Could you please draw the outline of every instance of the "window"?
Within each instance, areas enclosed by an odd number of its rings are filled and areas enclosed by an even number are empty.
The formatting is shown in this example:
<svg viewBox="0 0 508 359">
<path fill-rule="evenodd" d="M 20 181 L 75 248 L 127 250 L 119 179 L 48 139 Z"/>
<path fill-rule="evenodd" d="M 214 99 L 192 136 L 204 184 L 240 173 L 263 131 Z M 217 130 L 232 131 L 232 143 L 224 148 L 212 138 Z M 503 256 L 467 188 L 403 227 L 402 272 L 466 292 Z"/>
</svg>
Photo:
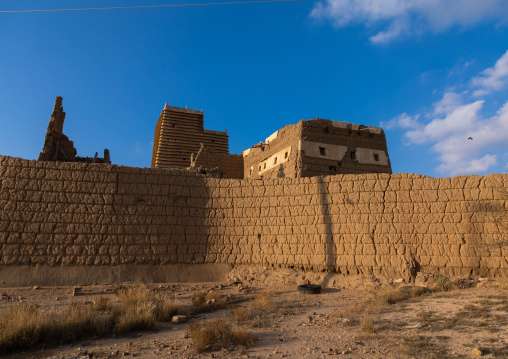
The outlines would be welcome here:
<svg viewBox="0 0 508 359">
<path fill-rule="evenodd" d="M 320 155 L 322 156 L 326 156 L 326 154 L 325 147 L 319 147 Z"/>
<path fill-rule="evenodd" d="M 350 154 L 351 161 L 352 160 L 356 160 L 356 153 L 355 151 L 351 151 Z"/>
<path fill-rule="evenodd" d="M 275 156 L 273 163 L 274 165 L 278 163 L 277 162 L 278 158 L 276 157 Z"/>
<path fill-rule="evenodd" d="M 250 176 L 251 176 L 253 172 L 253 168 L 251 166 L 250 171 L 249 177 Z"/>
<path fill-rule="evenodd" d="M 261 166 L 260 164 L 258 171 L 261 171 Z"/>
<path fill-rule="evenodd" d="M 265 147 L 264 146 L 261 148 L 263 152 L 264 150 L 265 152 Z"/>
<path fill-rule="evenodd" d="M 379 155 L 378 154 L 374 154 L 374 159 L 375 161 L 379 161 Z"/>
<path fill-rule="evenodd" d="M 286 152 L 284 158 L 287 159 L 288 157 L 288 152 Z"/>
<path fill-rule="evenodd" d="M 264 165 L 263 169 L 266 169 L 266 165 L 268 164 L 264 163 Z"/>
</svg>

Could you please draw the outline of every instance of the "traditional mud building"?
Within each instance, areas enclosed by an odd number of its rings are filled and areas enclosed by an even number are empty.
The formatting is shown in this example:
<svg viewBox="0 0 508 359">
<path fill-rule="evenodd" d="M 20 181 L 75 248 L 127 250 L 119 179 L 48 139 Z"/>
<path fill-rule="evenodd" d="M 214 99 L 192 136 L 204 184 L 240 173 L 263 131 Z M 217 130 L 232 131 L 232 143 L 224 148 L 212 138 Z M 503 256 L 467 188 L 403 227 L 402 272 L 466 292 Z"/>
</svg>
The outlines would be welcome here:
<svg viewBox="0 0 508 359">
<path fill-rule="evenodd" d="M 221 178 L 255 179 L 268 178 L 293 178 L 343 174 L 382 173 L 392 173 L 384 131 L 380 128 L 323 119 L 303 120 L 294 125 L 285 126 L 261 142 L 237 155 L 229 154 L 228 138 L 227 131 L 223 132 L 205 130 L 203 124 L 203 112 L 168 106 L 167 103 L 156 125 L 152 162 L 152 168 L 178 168 L 200 167 L 206 171 L 217 167 Z"/>
</svg>

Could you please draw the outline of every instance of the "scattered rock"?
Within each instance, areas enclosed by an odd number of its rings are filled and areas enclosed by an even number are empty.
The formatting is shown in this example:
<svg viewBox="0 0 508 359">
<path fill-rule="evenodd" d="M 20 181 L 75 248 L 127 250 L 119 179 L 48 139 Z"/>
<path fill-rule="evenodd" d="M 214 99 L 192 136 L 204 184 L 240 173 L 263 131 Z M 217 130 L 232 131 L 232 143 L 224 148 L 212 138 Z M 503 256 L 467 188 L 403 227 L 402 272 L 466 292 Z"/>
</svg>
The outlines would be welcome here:
<svg viewBox="0 0 508 359">
<path fill-rule="evenodd" d="M 481 348 L 477 347 L 472 350 L 472 354 L 475 356 L 482 356 L 483 354 L 483 350 Z"/>
<path fill-rule="evenodd" d="M 39 286 L 37 285 L 35 285 L 31 288 L 34 290 L 40 289 L 39 288 Z"/>
<path fill-rule="evenodd" d="M 176 315 L 172 317 L 172 323 L 178 324 L 186 322 L 188 319 L 188 317 L 183 315 Z"/>
</svg>

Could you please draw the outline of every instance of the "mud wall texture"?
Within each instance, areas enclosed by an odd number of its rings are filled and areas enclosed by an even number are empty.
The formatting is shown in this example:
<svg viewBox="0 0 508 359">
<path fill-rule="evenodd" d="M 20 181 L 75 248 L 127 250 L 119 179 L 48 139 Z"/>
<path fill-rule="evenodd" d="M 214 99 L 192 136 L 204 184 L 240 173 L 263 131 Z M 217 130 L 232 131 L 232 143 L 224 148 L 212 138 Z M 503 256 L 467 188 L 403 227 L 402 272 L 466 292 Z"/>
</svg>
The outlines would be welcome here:
<svg viewBox="0 0 508 359">
<path fill-rule="evenodd" d="M 453 275 L 476 274 L 497 277 L 508 277 L 508 247 L 491 244 L 506 239 L 508 231 L 501 220 L 506 219 L 508 175 L 470 176 L 438 179 L 409 174 L 365 174 L 291 179 L 287 178 L 258 180 L 213 179 L 181 170 L 135 168 L 98 164 L 38 162 L 0 156 L 0 264 L 4 266 L 61 266 L 186 264 L 203 263 L 257 264 L 317 270 L 332 270 L 347 274 L 359 273 L 409 277 L 419 271 L 444 273 Z"/>
</svg>

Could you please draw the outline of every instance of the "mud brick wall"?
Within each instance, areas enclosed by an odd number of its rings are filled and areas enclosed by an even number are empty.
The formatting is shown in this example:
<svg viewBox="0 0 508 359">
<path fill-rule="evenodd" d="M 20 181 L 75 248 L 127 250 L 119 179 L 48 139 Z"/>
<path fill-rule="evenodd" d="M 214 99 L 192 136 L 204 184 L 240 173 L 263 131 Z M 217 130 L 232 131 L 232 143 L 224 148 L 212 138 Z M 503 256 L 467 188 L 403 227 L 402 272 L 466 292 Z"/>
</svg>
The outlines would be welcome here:
<svg viewBox="0 0 508 359">
<path fill-rule="evenodd" d="M 253 179 L 260 179 L 292 178 L 299 177 L 300 171 L 300 155 L 298 149 L 298 142 L 301 137 L 301 121 L 298 124 L 285 126 L 278 131 L 276 139 L 266 145 L 257 147 L 250 148 L 244 158 L 244 178 Z M 265 170 L 263 161 L 280 152 L 288 148 L 291 146 L 287 162 L 279 164 Z M 268 165 L 273 164 L 268 162 Z"/>
<path fill-rule="evenodd" d="M 229 154 L 228 136 L 226 132 L 213 131 L 204 129 L 204 123 L 203 112 L 181 108 L 174 107 L 166 105 L 159 118 L 155 128 L 153 152 L 152 157 L 152 168 L 184 168 L 189 167 L 191 154 L 199 151 L 201 144 L 217 153 Z"/>
<path fill-rule="evenodd" d="M 508 277 L 508 248 L 490 244 L 507 238 L 506 220 L 508 175 L 468 176 L 438 179 L 408 174 L 367 174 L 291 179 L 287 178 L 258 180 L 214 179 L 179 170 L 135 168 L 98 164 L 36 162 L 0 156 L 0 264 L 6 266 L 26 265 L 63 266 L 138 264 L 210 263 L 257 264 L 317 270 L 334 270 L 346 274 L 367 273 L 409 277 L 419 271 L 459 275 L 476 274 L 497 277 Z"/>
<path fill-rule="evenodd" d="M 243 158 L 241 155 L 218 153 L 213 152 L 205 150 L 200 153 L 196 161 L 195 166 L 198 167 L 209 168 L 207 169 L 219 167 L 221 171 L 222 178 L 237 179 L 243 179 L 244 173 L 243 174 L 244 168 Z"/>
<path fill-rule="evenodd" d="M 388 154 L 387 144 L 384 132 L 376 133 L 369 130 L 361 124 L 358 129 L 353 129 L 350 123 L 347 128 L 340 128 L 332 126 L 332 121 L 324 119 L 315 119 L 311 121 L 301 121 L 302 141 L 317 142 L 328 144 L 339 144 L 347 146 L 347 151 L 343 158 L 339 161 L 302 156 L 301 171 L 301 177 L 309 177 L 323 175 L 348 174 L 377 173 L 392 173 L 391 166 L 389 159 L 387 165 L 360 163 L 356 160 L 350 159 L 350 153 L 360 148 L 366 148 L 381 151 Z"/>
</svg>

